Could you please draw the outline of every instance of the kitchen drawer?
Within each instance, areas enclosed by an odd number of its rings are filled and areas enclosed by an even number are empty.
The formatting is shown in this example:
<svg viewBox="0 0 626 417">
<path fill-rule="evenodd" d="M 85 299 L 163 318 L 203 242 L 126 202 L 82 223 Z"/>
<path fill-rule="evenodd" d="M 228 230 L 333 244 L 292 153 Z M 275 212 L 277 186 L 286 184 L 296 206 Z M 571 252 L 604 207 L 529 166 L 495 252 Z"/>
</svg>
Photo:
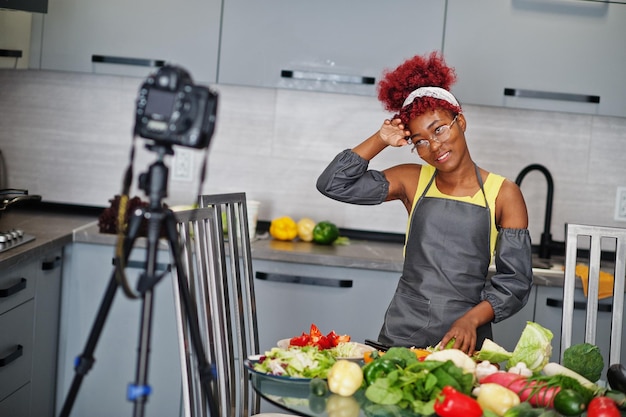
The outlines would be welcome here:
<svg viewBox="0 0 626 417">
<path fill-rule="evenodd" d="M 31 388 L 30 384 L 27 384 L 3 400 L 0 401 L 0 416 L 15 417 L 30 417 L 30 404 Z"/>
<path fill-rule="evenodd" d="M 9 310 L 34 297 L 35 287 L 35 278 L 38 272 L 38 263 L 34 262 L 21 267 L 14 268 L 2 273 L 0 277 L 0 314 Z"/>
<path fill-rule="evenodd" d="M 0 401 L 4 400 L 5 398 L 30 381 L 32 364 L 34 300 L 30 300 L 0 315 L 0 357 Z"/>
</svg>

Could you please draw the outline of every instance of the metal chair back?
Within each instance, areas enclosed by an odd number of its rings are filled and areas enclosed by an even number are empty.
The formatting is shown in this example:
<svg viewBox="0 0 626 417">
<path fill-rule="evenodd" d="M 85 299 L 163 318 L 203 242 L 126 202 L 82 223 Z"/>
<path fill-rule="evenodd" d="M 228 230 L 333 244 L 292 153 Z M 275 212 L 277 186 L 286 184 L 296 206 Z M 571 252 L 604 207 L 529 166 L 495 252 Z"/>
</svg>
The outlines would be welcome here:
<svg viewBox="0 0 626 417">
<path fill-rule="evenodd" d="M 598 301 L 601 266 L 614 265 L 613 270 L 614 281 L 610 341 L 609 364 L 620 363 L 621 341 L 622 329 L 626 266 L 626 229 L 619 228 L 573 224 L 566 224 L 565 278 L 564 276 L 563 308 L 560 357 L 562 361 L 565 349 L 572 345 L 574 298 L 579 247 L 583 245 L 588 246 L 589 257 L 588 262 L 589 270 L 584 342 L 596 344 L 597 323 L 598 315 Z M 601 257 L 603 250 L 608 251 L 615 250 L 615 259 L 602 263 Z"/>
<path fill-rule="evenodd" d="M 218 403 L 219 416 L 210 417 L 246 417 L 259 412 L 259 398 L 250 388 L 243 367 L 243 361 L 250 355 L 258 352 L 258 339 L 250 244 L 245 193 L 198 196 L 200 208 L 176 213 L 185 267 L 189 282 L 191 296 L 198 312 L 200 328 L 208 360 L 214 367 L 216 378 L 213 396 Z M 183 310 L 178 296 L 176 306 L 179 324 L 179 335 L 183 377 L 183 410 L 186 417 L 203 417 L 209 414 L 196 370 L 195 354 L 192 350 Z"/>
</svg>

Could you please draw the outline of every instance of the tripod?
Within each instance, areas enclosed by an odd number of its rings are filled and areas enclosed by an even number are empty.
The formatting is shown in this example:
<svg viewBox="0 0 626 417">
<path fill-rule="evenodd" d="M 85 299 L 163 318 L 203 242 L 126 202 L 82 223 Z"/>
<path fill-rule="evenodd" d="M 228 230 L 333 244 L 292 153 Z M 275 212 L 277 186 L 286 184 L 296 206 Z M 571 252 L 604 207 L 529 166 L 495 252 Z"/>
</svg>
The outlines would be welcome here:
<svg viewBox="0 0 626 417">
<path fill-rule="evenodd" d="M 165 274 L 158 275 L 156 270 L 159 238 L 163 229 L 174 259 L 180 296 L 187 318 L 192 345 L 197 354 L 199 376 L 211 416 L 218 416 L 217 406 L 213 398 L 213 368 L 207 360 L 201 338 L 197 312 L 193 306 L 183 263 L 175 217 L 172 211 L 163 207 L 162 199 L 167 195 L 168 168 L 163 161 L 164 156 L 174 154 L 170 145 L 153 144 L 146 147 L 157 153 L 157 160 L 149 168 L 148 172 L 140 175 L 139 186 L 149 197 L 148 207 L 137 210 L 129 218 L 127 234 L 124 238 L 122 260 L 118 259 L 87 340 L 83 353 L 77 358 L 75 366 L 75 375 L 62 408 L 60 417 L 69 417 L 83 379 L 95 362 L 94 352 L 119 285 L 117 274 L 121 272 L 116 268 L 123 268 L 132 250 L 143 220 L 147 220 L 147 244 L 145 268 L 138 281 L 137 289 L 142 301 L 138 353 L 135 384 L 129 385 L 127 399 L 134 402 L 133 417 L 140 417 L 144 416 L 145 406 L 151 390 L 148 384 L 148 367 L 151 337 L 153 306 L 153 288 Z"/>
</svg>

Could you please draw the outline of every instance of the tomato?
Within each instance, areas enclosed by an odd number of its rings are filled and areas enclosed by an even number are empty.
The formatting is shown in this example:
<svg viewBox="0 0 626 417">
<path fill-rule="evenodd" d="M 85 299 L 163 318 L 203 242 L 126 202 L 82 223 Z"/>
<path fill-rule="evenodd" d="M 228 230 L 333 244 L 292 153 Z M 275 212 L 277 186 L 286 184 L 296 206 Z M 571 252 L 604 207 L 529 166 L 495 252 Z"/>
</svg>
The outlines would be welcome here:
<svg viewBox="0 0 626 417">
<path fill-rule="evenodd" d="M 291 338 L 290 341 L 289 345 L 292 346 L 298 346 L 302 347 L 303 346 L 307 346 L 310 342 L 310 336 L 303 332 L 301 336 Z"/>
<path fill-rule="evenodd" d="M 587 417 L 620 417 L 621 414 L 615 402 L 611 399 L 607 397 L 602 396 L 593 398 L 588 405 L 587 410 Z"/>
<path fill-rule="evenodd" d="M 350 341 L 350 335 L 339 335 L 334 331 L 332 331 L 325 336 L 316 325 L 312 323 L 309 334 L 303 332 L 301 336 L 291 338 L 289 345 L 301 347 L 306 346 L 317 346 L 320 350 L 329 349 L 337 346 L 341 343 L 348 342 Z"/>
</svg>

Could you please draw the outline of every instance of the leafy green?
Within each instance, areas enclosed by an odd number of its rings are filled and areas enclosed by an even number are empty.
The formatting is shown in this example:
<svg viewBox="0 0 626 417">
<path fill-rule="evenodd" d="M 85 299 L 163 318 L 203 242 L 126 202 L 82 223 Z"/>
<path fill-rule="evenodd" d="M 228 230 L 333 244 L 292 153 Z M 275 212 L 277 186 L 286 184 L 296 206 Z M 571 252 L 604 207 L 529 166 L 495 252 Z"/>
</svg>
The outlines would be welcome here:
<svg viewBox="0 0 626 417">
<path fill-rule="evenodd" d="M 521 362 L 525 363 L 529 369 L 535 373 L 539 372 L 549 361 L 552 351 L 551 341 L 553 337 L 552 332 L 537 323 L 528 321 L 512 354 L 507 363 L 507 369 Z"/>
<path fill-rule="evenodd" d="M 480 350 L 476 352 L 473 356 L 475 360 L 479 361 L 488 361 L 494 364 L 503 362 L 509 360 L 513 354 L 494 342 L 490 339 L 485 339 L 482 346 Z"/>
<path fill-rule="evenodd" d="M 604 365 L 604 361 L 602 355 L 598 346 L 588 343 L 573 344 L 564 351 L 562 365 L 576 372 L 592 382 L 596 382 L 600 379 Z"/>
<path fill-rule="evenodd" d="M 384 355 L 385 359 L 399 359 L 407 365 L 409 365 L 413 363 L 418 362 L 417 356 L 409 348 L 401 347 L 390 347 Z"/>
<path fill-rule="evenodd" d="M 449 385 L 466 394 L 470 394 L 473 386 L 473 375 L 464 372 L 451 361 L 442 362 L 426 360 L 422 362 L 406 357 L 398 351 L 394 351 L 394 355 L 399 354 L 399 359 L 412 362 L 404 367 L 399 367 L 385 375 L 377 378 L 368 385 L 365 391 L 365 397 L 373 403 L 388 406 L 396 405 L 402 409 L 409 410 L 419 415 L 430 415 L 434 413 L 433 406 L 436 398 L 444 386 Z M 382 357 L 388 359 L 391 349 Z"/>
</svg>

